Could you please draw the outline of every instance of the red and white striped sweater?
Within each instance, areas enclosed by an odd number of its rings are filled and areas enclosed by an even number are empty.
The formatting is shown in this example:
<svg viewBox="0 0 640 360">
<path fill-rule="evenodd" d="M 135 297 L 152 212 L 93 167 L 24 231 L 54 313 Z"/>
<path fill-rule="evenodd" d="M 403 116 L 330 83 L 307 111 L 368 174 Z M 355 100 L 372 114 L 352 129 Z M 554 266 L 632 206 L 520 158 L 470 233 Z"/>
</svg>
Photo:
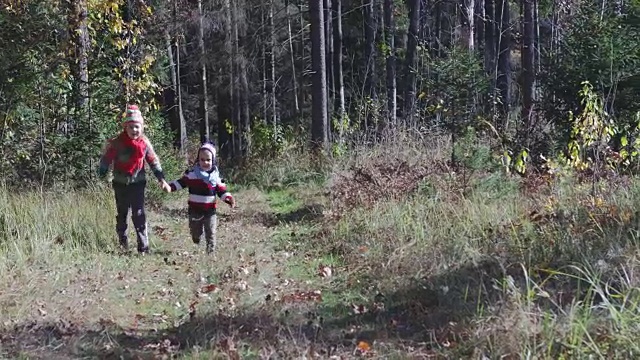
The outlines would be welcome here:
<svg viewBox="0 0 640 360">
<path fill-rule="evenodd" d="M 210 175 L 209 181 L 203 180 L 196 172 L 197 170 L 188 170 L 181 178 L 170 183 L 172 192 L 180 190 L 184 188 L 188 188 L 189 192 L 188 204 L 190 213 L 195 213 L 205 215 L 215 214 L 217 206 L 216 196 L 220 197 L 224 202 L 228 202 L 232 200 L 232 195 L 227 191 L 227 187 L 220 178 L 216 168 Z"/>
</svg>

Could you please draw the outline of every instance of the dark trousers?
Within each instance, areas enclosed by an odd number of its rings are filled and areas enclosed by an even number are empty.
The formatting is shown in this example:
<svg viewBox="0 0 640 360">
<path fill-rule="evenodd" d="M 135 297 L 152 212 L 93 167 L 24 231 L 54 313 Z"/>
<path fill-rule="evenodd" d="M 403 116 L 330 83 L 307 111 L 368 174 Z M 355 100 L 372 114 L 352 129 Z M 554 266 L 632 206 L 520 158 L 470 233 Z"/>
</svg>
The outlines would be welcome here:
<svg viewBox="0 0 640 360">
<path fill-rule="evenodd" d="M 201 214 L 190 212 L 189 217 L 189 226 L 193 243 L 199 244 L 204 233 L 206 244 L 206 249 L 207 253 L 213 253 L 216 245 L 216 236 L 217 218 L 215 213 L 211 214 Z"/>
<path fill-rule="evenodd" d="M 127 228 L 127 219 L 130 208 L 132 212 L 132 220 L 135 228 L 137 240 L 137 248 L 139 252 L 147 252 L 149 246 L 148 239 L 146 217 L 144 205 L 145 205 L 145 192 L 146 182 L 133 183 L 127 185 L 114 182 L 113 185 L 115 196 L 117 212 L 116 221 L 116 231 L 119 237 L 120 245 L 126 248 L 128 247 Z"/>
</svg>

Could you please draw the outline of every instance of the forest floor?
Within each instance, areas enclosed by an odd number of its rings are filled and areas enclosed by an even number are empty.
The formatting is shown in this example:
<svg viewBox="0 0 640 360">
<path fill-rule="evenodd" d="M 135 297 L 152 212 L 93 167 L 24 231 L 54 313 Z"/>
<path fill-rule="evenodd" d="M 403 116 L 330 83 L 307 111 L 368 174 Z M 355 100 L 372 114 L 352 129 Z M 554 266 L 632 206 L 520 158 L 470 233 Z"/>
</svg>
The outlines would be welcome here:
<svg viewBox="0 0 640 360">
<path fill-rule="evenodd" d="M 130 254 L 121 254 L 112 247 L 78 256 L 64 257 L 64 261 L 28 259 L 35 266 L 17 267 L 3 278 L 3 289 L 0 293 L 3 329 L 0 333 L 0 354 L 8 358 L 43 359 L 91 358 L 113 359 L 210 358 L 250 358 L 349 357 L 357 353 L 372 353 L 373 338 L 357 339 L 356 326 L 332 325 L 345 313 L 333 318 L 339 295 L 331 294 L 333 263 L 298 254 L 287 245 L 296 229 L 309 229 L 314 218 L 322 216 L 322 204 L 303 205 L 300 198 L 321 200 L 318 187 L 310 190 L 296 189 L 266 193 L 253 189 L 234 194 L 239 203 L 238 209 L 230 209 L 224 203 L 218 214 L 218 248 L 214 255 L 205 254 L 203 243 L 193 245 L 188 232 L 184 199 L 172 199 L 149 210 L 149 223 L 152 230 L 152 253 L 143 257 L 136 253 L 134 243 Z M 313 246 L 313 237 L 302 240 Z M 324 301 L 323 310 L 319 311 L 318 304 Z"/>
<path fill-rule="evenodd" d="M 43 263 L 15 273 L 5 282 L 0 295 L 4 331 L 0 335 L 0 353 L 10 358 L 162 358 L 177 355 L 193 358 L 209 358 L 214 355 L 245 358 L 252 355 L 256 357 L 293 354 L 330 350 L 317 344 L 318 329 L 310 312 L 322 295 L 305 276 L 316 266 L 313 259 L 296 258 L 273 238 L 283 230 L 280 218 L 300 217 L 291 206 L 292 198 L 269 197 L 255 189 L 235 194 L 240 206 L 232 210 L 225 205 L 219 212 L 218 245 L 216 255 L 205 255 L 203 244 L 193 244 L 188 234 L 184 199 L 170 201 L 149 210 L 149 221 L 153 236 L 151 255 L 137 256 L 134 243 L 132 254 L 123 254 L 110 250 L 67 259 L 63 262 Z"/>
<path fill-rule="evenodd" d="M 0 356 L 5 358 L 196 359 L 355 358 L 466 358 L 481 359 L 634 358 L 640 351 L 636 339 L 640 317 L 640 248 L 637 205 L 640 201 L 640 187 L 634 178 L 617 177 L 598 184 L 571 177 L 534 176 L 523 178 L 471 167 L 458 172 L 448 167 L 445 158 L 417 150 L 412 155 L 398 154 L 393 158 L 369 157 L 335 170 L 324 181 L 274 182 L 261 190 L 245 185 L 233 191 L 239 208 L 219 207 L 218 251 L 211 257 L 188 237 L 185 194 L 173 194 L 148 208 L 153 250 L 151 255 L 119 254 L 114 243 L 112 194 L 74 193 L 52 196 L 0 193 L 0 242 Z M 305 178 L 289 168 L 278 173 Z M 284 165 L 299 166 L 294 160 Z"/>
</svg>

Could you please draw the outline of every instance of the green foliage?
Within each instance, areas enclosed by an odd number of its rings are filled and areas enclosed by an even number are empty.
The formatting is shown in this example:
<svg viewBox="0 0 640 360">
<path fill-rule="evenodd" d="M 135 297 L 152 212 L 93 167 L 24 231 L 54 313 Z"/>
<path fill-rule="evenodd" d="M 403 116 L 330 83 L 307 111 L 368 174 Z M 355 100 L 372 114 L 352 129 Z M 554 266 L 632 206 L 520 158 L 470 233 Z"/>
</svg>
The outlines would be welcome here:
<svg viewBox="0 0 640 360">
<path fill-rule="evenodd" d="M 173 138 L 171 132 L 167 130 L 163 119 L 160 113 L 156 112 L 149 112 L 146 116 L 146 121 L 145 132 L 150 139 L 159 158 L 166 177 L 168 181 L 179 178 L 190 164 L 185 163 L 184 157 L 181 156 L 179 152 L 171 146 Z M 149 182 L 149 199 L 155 202 L 166 199 L 168 195 L 159 188 L 152 174 L 150 173 L 147 175 L 154 180 Z"/>
<path fill-rule="evenodd" d="M 372 99 L 369 95 L 362 98 L 355 99 L 356 105 L 354 106 L 356 114 L 354 123 L 352 125 L 354 128 L 360 124 L 367 125 L 366 127 L 362 126 L 363 130 L 374 129 L 384 120 L 383 115 L 385 112 L 385 103 L 379 99 Z"/>
<path fill-rule="evenodd" d="M 254 186 L 260 189 L 280 189 L 297 185 L 308 184 L 322 184 L 326 180 L 328 169 L 323 168 L 323 163 L 316 161 L 300 148 L 291 148 L 279 156 L 267 158 L 260 156 L 251 157 L 242 168 L 227 169 L 230 178 L 233 178 L 235 183 L 245 185 Z"/>
<path fill-rule="evenodd" d="M 557 159 L 548 161 L 547 166 L 554 171 L 566 166 L 567 168 L 579 171 L 589 170 L 596 176 L 604 169 L 619 171 L 630 167 L 638 158 L 640 150 L 640 124 L 638 120 L 640 113 L 636 114 L 634 121 L 623 121 L 615 122 L 605 109 L 603 103 L 602 96 L 595 93 L 593 87 L 588 81 L 583 81 L 583 87 L 578 94 L 581 100 L 581 111 L 577 116 L 569 111 L 569 121 L 572 125 L 570 138 L 565 152 L 558 154 Z M 617 147 L 620 151 L 613 151 Z"/>
<path fill-rule="evenodd" d="M 431 122 L 443 127 L 456 134 L 464 132 L 469 125 L 478 126 L 474 120 L 478 110 L 473 106 L 473 98 L 479 95 L 488 94 L 489 86 L 488 80 L 476 53 L 469 52 L 466 48 L 454 47 L 442 58 L 430 56 L 428 47 L 420 47 L 419 55 L 428 65 L 426 71 L 418 73 L 419 83 L 423 83 L 422 88 L 418 89 L 418 95 L 419 113 Z"/>
<path fill-rule="evenodd" d="M 529 153 L 525 148 L 516 153 L 515 160 L 513 158 L 513 152 L 509 150 L 505 150 L 500 157 L 501 163 L 506 173 L 510 173 L 514 170 L 518 173 L 525 174 L 527 170 L 527 165 L 529 161 Z"/>
<path fill-rule="evenodd" d="M 296 198 L 292 190 L 288 189 L 275 189 L 267 192 L 267 201 L 270 206 L 276 214 L 284 214 L 292 212 L 300 208 L 302 204 L 301 204 L 300 200 Z"/>
<path fill-rule="evenodd" d="M 472 186 L 474 196 L 478 196 L 494 200 L 503 199 L 512 199 L 519 189 L 519 184 L 516 177 L 510 177 L 503 173 L 497 172 L 491 172 L 493 173 L 473 181 Z"/>
<path fill-rule="evenodd" d="M 549 119 L 558 126 L 557 136 L 563 148 L 569 140 L 573 126 L 571 118 L 567 119 L 566 114 L 580 108 L 581 98 L 579 93 L 582 82 L 586 80 L 592 85 L 594 93 L 606 95 L 602 99 L 601 105 L 615 121 L 617 127 L 629 127 L 629 122 L 640 109 L 636 96 L 640 90 L 640 36 L 640 22 L 636 21 L 640 13 L 640 5 L 636 2 L 625 3 L 620 14 L 615 3 L 602 4 L 593 2 L 585 2 L 578 7 L 568 26 L 557 51 L 545 53 L 543 72 L 539 78 L 543 87 L 541 106 Z"/>
<path fill-rule="evenodd" d="M 493 160 L 490 147 L 482 143 L 478 137 L 476 131 L 473 127 L 469 126 L 463 134 L 454 145 L 453 154 L 454 161 L 469 169 L 479 171 L 485 171 L 494 169 L 496 165 L 494 160 Z"/>
<path fill-rule="evenodd" d="M 116 135 L 121 130 L 120 117 L 127 100 L 141 104 L 151 132 L 166 132 L 160 124 L 165 120 L 153 116 L 158 88 L 154 73 L 158 51 L 151 42 L 145 41 L 145 29 L 152 13 L 148 7 L 126 9 L 125 0 L 88 1 L 89 73 L 89 105 L 81 109 L 76 102 L 79 79 L 75 78 L 74 69 L 78 60 L 75 46 L 66 35 L 69 31 L 78 32 L 68 17 L 69 8 L 67 2 L 53 1 L 46 2 L 29 0 L 0 8 L 0 44 L 6 55 L 0 61 L 0 94 L 0 116 L 3 120 L 0 132 L 0 172 L 9 184 L 35 182 L 45 185 L 61 182 L 71 185 L 80 185 L 95 181 L 94 175 L 98 157 L 107 139 Z M 124 21 L 125 11 L 129 11 L 135 16 L 132 22 Z M 160 151 L 164 146 L 164 140 L 153 142 Z"/>
<path fill-rule="evenodd" d="M 287 126 L 280 124 L 275 125 L 269 124 L 255 117 L 249 136 L 251 147 L 251 151 L 261 157 L 267 158 L 284 154 L 286 151 L 291 149 L 296 143 L 292 126 Z"/>
<path fill-rule="evenodd" d="M 571 139 L 568 144 L 568 165 L 579 170 L 584 170 L 600 159 L 602 153 L 616 131 L 614 123 L 603 108 L 602 100 L 593 92 L 593 88 L 589 82 L 586 81 L 582 83 L 583 87 L 579 94 L 582 99 L 581 104 L 583 108 L 581 114 L 575 117 L 571 111 L 569 114 L 570 121 L 573 125 L 571 135 Z"/>
</svg>

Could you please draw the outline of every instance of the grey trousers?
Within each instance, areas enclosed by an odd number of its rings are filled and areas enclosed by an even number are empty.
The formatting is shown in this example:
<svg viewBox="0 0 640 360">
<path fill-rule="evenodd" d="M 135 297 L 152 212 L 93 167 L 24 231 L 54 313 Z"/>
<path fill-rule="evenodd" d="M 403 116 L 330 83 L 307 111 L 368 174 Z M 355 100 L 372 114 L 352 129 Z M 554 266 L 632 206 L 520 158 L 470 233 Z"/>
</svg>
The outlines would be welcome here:
<svg viewBox="0 0 640 360">
<path fill-rule="evenodd" d="M 192 240 L 195 244 L 199 244 L 204 232 L 206 243 L 206 248 L 208 253 L 212 253 L 214 251 L 216 244 L 216 236 L 217 218 L 216 214 L 207 215 L 195 213 L 189 213 L 189 226 Z"/>
<path fill-rule="evenodd" d="M 132 220 L 136 232 L 137 242 L 137 248 L 138 252 L 147 252 L 149 248 L 145 207 L 145 192 L 146 182 L 135 183 L 127 185 L 114 182 L 113 187 L 115 195 L 117 213 L 116 220 L 116 231 L 119 238 L 120 245 L 125 248 L 128 248 L 127 227 L 127 220 L 130 208 L 132 212 Z"/>
</svg>

